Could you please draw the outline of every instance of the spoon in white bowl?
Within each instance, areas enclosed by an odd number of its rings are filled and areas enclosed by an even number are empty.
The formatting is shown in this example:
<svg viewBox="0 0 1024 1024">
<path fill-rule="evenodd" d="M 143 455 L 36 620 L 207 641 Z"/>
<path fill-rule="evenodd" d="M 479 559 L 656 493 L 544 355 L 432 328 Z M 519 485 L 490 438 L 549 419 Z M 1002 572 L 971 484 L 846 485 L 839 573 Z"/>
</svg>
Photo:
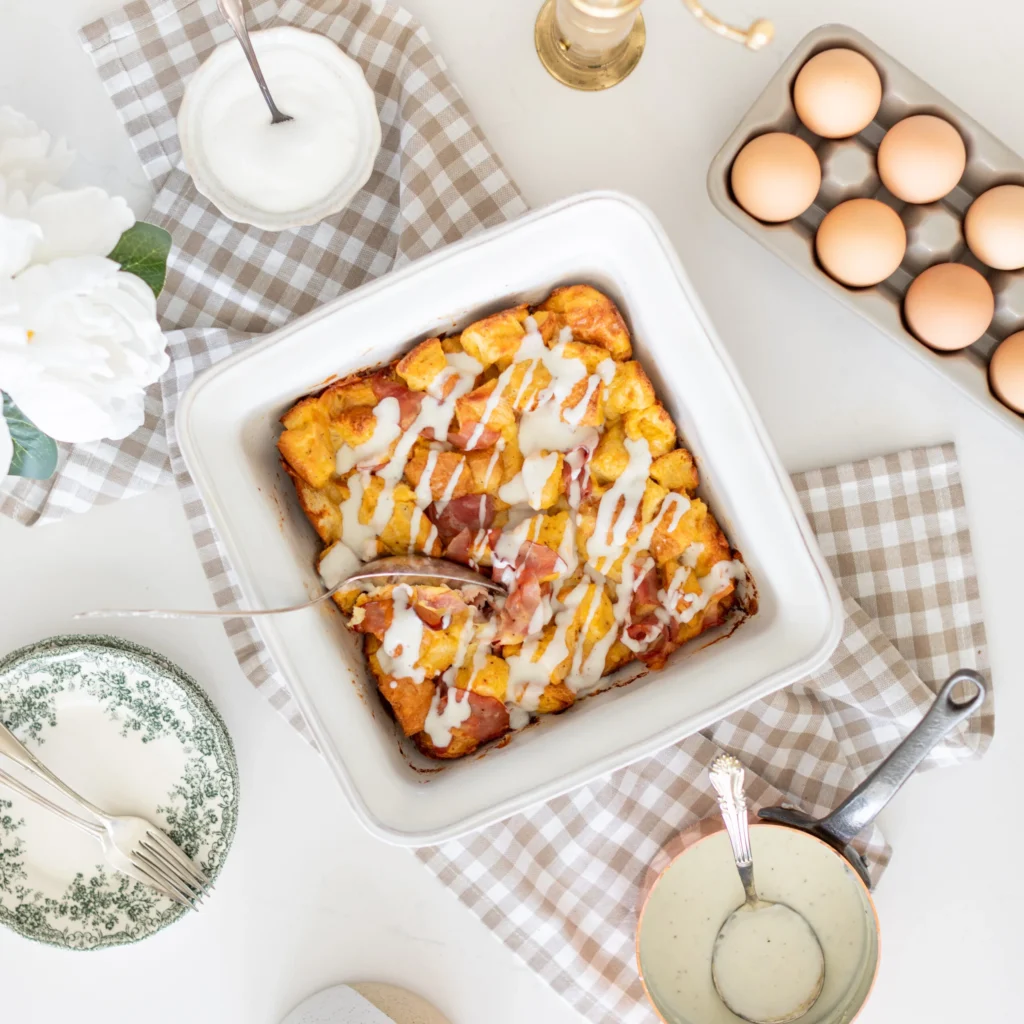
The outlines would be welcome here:
<svg viewBox="0 0 1024 1024">
<path fill-rule="evenodd" d="M 825 967 L 823 949 L 813 928 L 802 915 L 786 904 L 762 899 L 755 890 L 746 798 L 743 790 L 744 768 L 734 756 L 722 754 L 712 762 L 710 773 L 746 897 L 745 902 L 729 916 L 718 932 L 712 951 L 712 982 L 721 999 L 735 1015 L 752 1024 L 784 1024 L 804 1016 L 818 999 L 824 983 Z"/>
<path fill-rule="evenodd" d="M 381 586 L 391 584 L 463 587 L 478 587 L 489 594 L 504 595 L 507 591 L 502 585 L 459 563 L 429 556 L 410 555 L 406 556 L 389 556 L 367 563 L 314 599 L 293 605 L 266 609 L 227 608 L 214 610 L 128 609 L 102 609 L 77 613 L 73 618 L 138 617 L 169 619 L 194 618 L 230 618 L 275 615 L 304 610 L 327 600 L 342 588 L 359 585 Z"/>
<path fill-rule="evenodd" d="M 219 9 L 230 25 L 242 48 L 270 111 L 272 124 L 278 124 L 293 120 L 292 116 L 283 113 L 277 106 L 271 94 L 255 53 L 245 22 L 245 0 L 218 0 Z"/>
</svg>

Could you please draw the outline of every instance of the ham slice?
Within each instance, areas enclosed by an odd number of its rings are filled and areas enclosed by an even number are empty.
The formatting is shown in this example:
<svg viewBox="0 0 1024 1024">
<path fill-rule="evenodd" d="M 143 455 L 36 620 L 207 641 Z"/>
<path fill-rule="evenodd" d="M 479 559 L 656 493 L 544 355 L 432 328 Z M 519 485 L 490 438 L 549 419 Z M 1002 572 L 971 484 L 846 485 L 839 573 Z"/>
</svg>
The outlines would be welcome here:
<svg viewBox="0 0 1024 1024">
<path fill-rule="evenodd" d="M 494 560 L 495 568 L 492 576 L 496 579 L 503 578 L 502 572 L 511 565 L 517 579 L 521 580 L 530 576 L 540 578 L 565 569 L 565 564 L 556 551 L 545 545 L 524 539 L 520 545 L 514 564 L 502 560 L 496 556 Z"/>
<path fill-rule="evenodd" d="M 412 606 L 416 614 L 428 627 L 436 629 L 442 627 L 445 616 L 452 616 L 468 606 L 459 591 L 438 587 L 416 587 L 413 594 Z"/>
<path fill-rule="evenodd" d="M 447 545 L 463 531 L 468 530 L 475 534 L 480 530 L 490 528 L 495 515 L 495 499 L 489 495 L 467 495 L 445 502 L 441 511 L 437 502 L 431 504 L 426 511 L 427 515 L 436 526 L 439 539 L 443 545 Z"/>
<path fill-rule="evenodd" d="M 411 390 L 403 383 L 388 372 L 381 372 L 368 379 L 378 403 L 388 397 L 395 398 L 399 405 L 400 413 L 400 426 L 404 431 L 409 428 L 419 413 L 424 393 Z"/>
<path fill-rule="evenodd" d="M 630 617 L 635 622 L 645 621 L 660 603 L 658 598 L 659 580 L 657 569 L 653 567 L 644 574 L 635 588 L 630 609 Z"/>
<path fill-rule="evenodd" d="M 544 597 L 550 593 L 550 582 L 540 582 L 544 577 L 565 569 L 565 563 L 553 549 L 541 544 L 527 540 L 521 543 L 513 565 L 494 554 L 492 575 L 495 580 L 506 583 L 508 587 L 508 595 L 500 615 L 498 635 L 495 642 L 501 644 L 513 644 L 523 641 L 530 633 L 530 627 Z"/>
<path fill-rule="evenodd" d="M 361 633 L 372 634 L 382 641 L 393 619 L 393 602 L 389 599 L 371 599 L 354 607 L 352 619 L 349 624 L 352 630 Z"/>
<path fill-rule="evenodd" d="M 482 555 L 492 551 L 492 546 L 500 535 L 500 531 L 490 530 L 472 530 L 468 528 L 464 528 L 452 538 L 445 551 L 445 557 L 451 560 L 459 562 L 472 568 L 477 568 Z"/>
<path fill-rule="evenodd" d="M 510 645 L 522 642 L 529 634 L 529 627 L 543 599 L 545 590 L 551 590 L 548 585 L 542 586 L 535 576 L 527 576 L 516 580 L 508 595 L 500 612 L 498 632 L 494 643 L 501 645 Z"/>
<path fill-rule="evenodd" d="M 481 744 L 501 735 L 509 729 L 508 710 L 503 702 L 489 696 L 470 692 L 468 697 L 472 710 L 472 715 L 459 727 L 465 732 L 472 736 Z"/>
<path fill-rule="evenodd" d="M 478 421 L 469 421 L 464 423 L 460 421 L 458 429 L 453 429 L 449 431 L 447 439 L 454 447 L 463 451 L 479 450 L 493 447 L 501 437 L 499 432 L 489 427 L 485 427 L 477 433 Z"/>
<path fill-rule="evenodd" d="M 471 692 L 458 694 L 459 701 L 466 699 L 470 705 L 470 715 L 462 724 L 452 729 L 450 743 L 444 748 L 435 747 L 427 734 L 423 731 L 414 737 L 417 746 L 428 756 L 440 759 L 449 759 L 461 757 L 473 752 L 481 745 L 506 733 L 509 728 L 509 715 L 505 704 L 495 698 Z M 437 713 L 443 713 L 446 708 L 450 689 L 445 687 L 439 698 Z"/>
<path fill-rule="evenodd" d="M 591 479 L 589 469 L 589 460 L 593 450 L 588 445 L 579 445 L 568 452 L 564 455 L 562 467 L 564 491 L 572 508 L 578 508 L 581 502 L 587 498 L 591 492 Z"/>
<path fill-rule="evenodd" d="M 668 657 L 679 645 L 669 640 L 662 634 L 645 650 L 637 654 L 637 658 L 651 669 L 656 670 L 663 667 Z"/>
</svg>

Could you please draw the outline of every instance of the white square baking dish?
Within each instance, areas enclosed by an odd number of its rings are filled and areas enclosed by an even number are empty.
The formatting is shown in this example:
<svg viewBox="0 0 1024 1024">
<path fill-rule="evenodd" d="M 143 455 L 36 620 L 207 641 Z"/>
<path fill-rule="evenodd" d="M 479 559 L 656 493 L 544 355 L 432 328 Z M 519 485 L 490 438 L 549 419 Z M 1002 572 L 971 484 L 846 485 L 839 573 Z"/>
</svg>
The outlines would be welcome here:
<svg viewBox="0 0 1024 1024">
<path fill-rule="evenodd" d="M 260 620 L 259 628 L 350 801 L 367 828 L 383 839 L 410 847 L 438 843 L 494 822 L 656 751 L 820 667 L 837 644 L 842 622 L 840 598 L 787 477 L 664 232 L 647 209 L 626 196 L 602 191 L 574 197 L 449 247 L 323 306 L 210 370 L 193 384 L 180 405 L 176 427 L 181 449 L 237 572 L 246 601 L 257 606 L 285 605 L 322 591 L 314 566 L 320 543 L 300 509 L 275 451 L 279 417 L 300 396 L 321 386 L 325 379 L 390 360 L 421 338 L 458 329 L 481 316 L 520 301 L 538 301 L 557 285 L 587 281 L 614 297 L 627 321 L 640 359 L 702 470 L 702 493 L 756 581 L 760 609 L 723 642 L 696 642 L 675 653 L 664 669 L 582 701 L 564 715 L 546 716 L 502 747 L 427 771 L 399 737 L 368 676 L 361 650 L 333 607 Z"/>
</svg>

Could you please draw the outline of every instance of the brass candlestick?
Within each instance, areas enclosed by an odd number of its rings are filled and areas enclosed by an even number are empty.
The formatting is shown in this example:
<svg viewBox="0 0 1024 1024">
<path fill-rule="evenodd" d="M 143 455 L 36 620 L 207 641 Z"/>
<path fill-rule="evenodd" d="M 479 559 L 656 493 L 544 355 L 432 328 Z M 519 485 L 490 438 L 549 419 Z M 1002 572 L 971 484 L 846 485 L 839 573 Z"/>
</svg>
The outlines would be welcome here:
<svg viewBox="0 0 1024 1024">
<path fill-rule="evenodd" d="M 646 30 L 640 7 L 642 0 L 545 0 L 535 24 L 535 45 L 542 64 L 555 79 L 575 89 L 593 91 L 609 88 L 626 78 L 638 64 L 646 43 Z M 739 42 L 751 50 L 761 49 L 772 39 L 774 32 L 772 22 L 758 18 L 745 30 L 726 24 L 705 10 L 697 0 L 682 0 L 702 25 L 724 38 Z"/>
<path fill-rule="evenodd" d="M 540 60 L 551 75 L 564 84 L 579 90 L 594 91 L 606 89 L 625 79 L 636 66 L 643 52 L 646 40 L 644 20 L 639 10 L 642 0 L 546 0 L 538 16 L 535 27 L 535 44 Z"/>
</svg>

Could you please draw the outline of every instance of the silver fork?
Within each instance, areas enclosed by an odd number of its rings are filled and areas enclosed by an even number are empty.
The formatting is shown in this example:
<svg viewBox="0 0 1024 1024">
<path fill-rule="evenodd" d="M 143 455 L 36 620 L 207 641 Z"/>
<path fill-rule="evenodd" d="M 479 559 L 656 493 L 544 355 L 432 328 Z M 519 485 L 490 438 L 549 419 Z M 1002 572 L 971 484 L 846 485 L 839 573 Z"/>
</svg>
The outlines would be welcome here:
<svg viewBox="0 0 1024 1024">
<path fill-rule="evenodd" d="M 505 595 L 505 586 L 461 564 L 444 559 L 419 555 L 383 557 L 368 563 L 315 598 L 290 606 L 259 609 L 236 608 L 211 610 L 151 609 L 99 609 L 74 614 L 75 619 L 110 617 L 145 617 L 167 619 L 252 617 L 285 614 L 310 608 L 327 600 L 340 590 L 357 584 L 376 586 L 387 584 L 467 586 L 478 587 L 491 594 Z"/>
<path fill-rule="evenodd" d="M 170 882 L 159 876 L 141 859 L 134 860 L 124 855 L 121 849 L 112 842 L 105 827 L 80 817 L 46 798 L 4 771 L 0 769 L 0 783 L 92 836 L 101 844 L 106 862 L 116 870 L 150 887 L 183 906 L 195 910 L 199 899 L 190 888 L 186 888 L 183 882 L 177 882 L 172 890 Z"/>
<path fill-rule="evenodd" d="M 210 879 L 158 827 L 139 816 L 111 816 L 74 791 L 44 765 L 0 721 L 0 753 L 51 785 L 96 819 L 95 823 L 64 809 L 0 769 L 0 781 L 20 794 L 46 808 L 91 835 L 101 844 L 106 859 L 115 869 L 149 885 L 186 907 L 196 910 Z"/>
</svg>

